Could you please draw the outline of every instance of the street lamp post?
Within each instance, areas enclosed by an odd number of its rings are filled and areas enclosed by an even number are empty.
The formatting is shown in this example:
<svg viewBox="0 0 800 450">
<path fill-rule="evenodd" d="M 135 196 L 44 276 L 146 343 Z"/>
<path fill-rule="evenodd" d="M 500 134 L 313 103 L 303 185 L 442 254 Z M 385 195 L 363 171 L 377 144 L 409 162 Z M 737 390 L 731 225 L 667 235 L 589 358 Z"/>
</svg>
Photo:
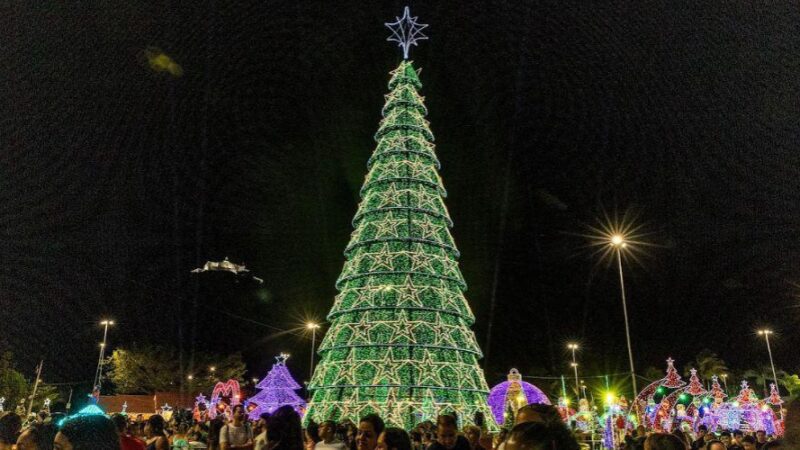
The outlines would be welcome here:
<svg viewBox="0 0 800 450">
<path fill-rule="evenodd" d="M 609 244 L 613 247 L 616 253 L 620 284 L 620 289 L 623 308 L 627 347 L 628 352 L 633 393 L 634 400 L 638 394 L 632 350 L 630 335 L 624 280 L 622 265 L 622 251 L 627 245 L 625 238 L 622 234 L 613 234 L 610 238 Z"/>
<path fill-rule="evenodd" d="M 576 387 L 576 396 L 580 399 L 580 386 L 578 374 L 578 365 L 576 359 L 576 350 L 578 349 L 578 345 L 574 343 L 570 343 L 566 346 L 571 350 L 572 356 L 572 360 L 571 365 L 574 370 L 575 381 Z"/>
<path fill-rule="evenodd" d="M 758 330 L 758 334 L 764 336 L 765 340 L 772 372 L 773 374 L 773 379 L 775 384 L 775 388 L 779 390 L 776 372 L 771 351 L 771 348 L 769 340 L 769 335 L 773 334 L 772 330 L 766 329 L 761 329 L 763 330 Z M 781 417 L 783 420 L 783 411 L 781 408 Z"/>
<path fill-rule="evenodd" d="M 309 384 L 313 375 L 314 366 L 315 358 L 315 349 L 316 331 L 320 326 L 318 323 L 309 322 L 306 326 L 312 333 L 311 354 L 310 358 L 309 379 Z"/>
<path fill-rule="evenodd" d="M 116 323 L 112 320 L 104 320 L 99 323 L 104 327 L 103 339 L 100 345 L 100 349 L 98 363 L 94 380 L 93 387 L 98 387 L 98 392 L 102 382 L 102 368 L 104 364 L 105 349 L 107 344 L 107 338 L 108 330 L 109 326 L 112 326 Z"/>
</svg>

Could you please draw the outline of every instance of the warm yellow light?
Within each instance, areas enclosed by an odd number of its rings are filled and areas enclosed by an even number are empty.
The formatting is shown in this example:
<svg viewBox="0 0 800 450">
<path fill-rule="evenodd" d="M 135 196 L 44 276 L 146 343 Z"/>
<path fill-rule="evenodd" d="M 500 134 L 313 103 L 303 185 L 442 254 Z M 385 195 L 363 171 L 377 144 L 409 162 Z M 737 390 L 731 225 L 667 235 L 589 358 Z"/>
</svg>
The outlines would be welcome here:
<svg viewBox="0 0 800 450">
<path fill-rule="evenodd" d="M 193 375 L 189 375 L 188 374 L 187 379 L 191 381 L 192 379 L 193 381 Z"/>
<path fill-rule="evenodd" d="M 116 323 L 112 320 L 104 320 L 100 322 L 101 325 L 108 326 L 112 326 Z"/>
<path fill-rule="evenodd" d="M 216 371 L 216 367 L 214 366 L 210 366 L 209 369 L 210 372 L 214 372 Z"/>
<path fill-rule="evenodd" d="M 615 397 L 614 393 L 608 392 L 605 396 L 605 400 L 606 404 L 610 405 L 615 403 Z"/>
<path fill-rule="evenodd" d="M 613 235 L 612 235 L 610 240 L 612 245 L 617 246 L 625 246 L 625 240 L 623 235 L 619 234 L 615 234 Z"/>
<path fill-rule="evenodd" d="M 567 344 L 567 347 L 572 350 L 576 350 L 578 349 L 578 345 L 574 343 L 571 343 Z"/>
<path fill-rule="evenodd" d="M 763 330 L 758 330 L 758 334 L 761 335 L 767 335 L 772 334 L 772 331 L 768 329 L 761 329 Z"/>
<path fill-rule="evenodd" d="M 306 324 L 307 329 L 312 330 L 319 328 L 320 325 L 313 322 L 310 322 Z"/>
<path fill-rule="evenodd" d="M 570 364 L 572 368 L 573 367 L 577 367 L 578 365 L 578 364 L 574 362 Z"/>
</svg>

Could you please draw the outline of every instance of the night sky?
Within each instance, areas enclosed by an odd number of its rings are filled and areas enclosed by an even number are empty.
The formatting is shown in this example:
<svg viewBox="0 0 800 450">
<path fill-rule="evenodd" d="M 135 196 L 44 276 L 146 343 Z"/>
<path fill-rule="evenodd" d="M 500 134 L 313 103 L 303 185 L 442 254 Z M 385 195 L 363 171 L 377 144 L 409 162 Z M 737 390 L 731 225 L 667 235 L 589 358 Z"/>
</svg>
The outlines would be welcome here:
<svg viewBox="0 0 800 450">
<path fill-rule="evenodd" d="M 221 352 L 241 350 L 253 376 L 262 376 L 280 350 L 294 354 L 289 366 L 300 380 L 307 373 L 310 339 L 301 332 L 283 333 L 310 318 L 323 319 L 331 305 L 349 234 L 390 74 L 402 57 L 382 24 L 402 13 L 403 2 L 360 1 L 34 2 L 11 0 L 0 4 L 0 255 L 0 340 L 13 350 L 26 375 L 44 357 L 46 381 L 89 383 L 96 363 L 101 317 L 113 317 L 119 324 L 109 333 L 111 346 L 153 343 Z M 582 370 L 595 375 L 628 370 L 617 272 L 593 258 L 582 235 L 603 213 L 634 214 L 653 244 L 639 263 L 625 264 L 636 365 L 660 367 L 672 355 L 680 369 L 704 347 L 715 351 L 735 369 L 766 365 L 765 345 L 754 331 L 763 324 L 774 328 L 774 355 L 779 368 L 798 371 L 797 296 L 800 291 L 800 110 L 800 11 L 791 3 L 645 1 L 605 3 L 563 0 L 539 2 L 409 2 L 430 38 L 411 52 L 422 81 L 451 215 L 479 343 L 489 355 L 487 377 L 491 386 L 513 366 L 531 375 L 568 373 L 565 342 L 580 341 Z M 219 274 L 197 278 L 189 270 L 227 255 L 266 281 L 259 286 Z M 491 297 L 497 302 L 491 348 L 486 346 Z M 162 52 L 178 66 L 151 65 Z"/>
</svg>

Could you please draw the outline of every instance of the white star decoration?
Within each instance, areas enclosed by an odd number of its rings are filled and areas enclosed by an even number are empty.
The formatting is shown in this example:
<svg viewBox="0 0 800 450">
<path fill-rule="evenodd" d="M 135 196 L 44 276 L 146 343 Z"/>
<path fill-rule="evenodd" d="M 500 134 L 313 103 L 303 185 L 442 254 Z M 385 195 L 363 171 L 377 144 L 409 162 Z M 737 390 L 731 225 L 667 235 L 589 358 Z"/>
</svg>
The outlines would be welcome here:
<svg viewBox="0 0 800 450">
<path fill-rule="evenodd" d="M 404 55 L 404 59 L 408 59 L 408 53 L 411 45 L 417 45 L 417 41 L 429 39 L 421 31 L 429 25 L 417 23 L 417 17 L 411 17 L 409 7 L 404 7 L 404 14 L 402 18 L 396 16 L 396 22 L 385 24 L 393 34 L 386 40 L 392 42 L 397 42 L 399 46 L 403 48 Z"/>
</svg>

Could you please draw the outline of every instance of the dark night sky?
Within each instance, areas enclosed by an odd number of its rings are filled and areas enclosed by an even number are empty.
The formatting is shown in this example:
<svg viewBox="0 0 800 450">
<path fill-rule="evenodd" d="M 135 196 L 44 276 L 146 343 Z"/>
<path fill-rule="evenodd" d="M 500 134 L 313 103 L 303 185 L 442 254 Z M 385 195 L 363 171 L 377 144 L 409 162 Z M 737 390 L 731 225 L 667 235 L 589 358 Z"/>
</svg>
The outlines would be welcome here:
<svg viewBox="0 0 800 450">
<path fill-rule="evenodd" d="M 29 2 L 10 0 L 0 5 L 0 250 L 0 338 L 12 347 L 29 376 L 38 358 L 46 359 L 45 378 L 54 381 L 90 380 L 101 330 L 94 323 L 106 314 L 121 323 L 111 334 L 111 345 L 157 342 L 178 346 L 181 329 L 184 349 L 195 348 L 220 351 L 243 350 L 250 369 L 260 376 L 278 351 L 291 351 L 297 377 L 307 372 L 309 339 L 273 330 L 297 327 L 304 317 L 323 317 L 330 307 L 377 126 L 390 70 L 399 62 L 399 51 L 386 42 L 384 23 L 402 12 L 403 2 L 220 1 L 174 2 Z M 528 373 L 566 373 L 564 342 L 572 338 L 582 341 L 584 367 L 593 374 L 624 371 L 627 364 L 616 273 L 596 265 L 579 234 L 605 210 L 635 211 L 657 247 L 627 273 L 636 364 L 661 366 L 668 355 L 681 367 L 701 349 L 711 348 L 737 369 L 766 364 L 766 354 L 754 331 L 762 323 L 774 327 L 776 364 L 797 371 L 796 297 L 800 280 L 800 125 L 800 13 L 792 3 L 646 1 L 606 3 L 561 0 L 541 2 L 411 2 L 412 12 L 427 24 L 430 39 L 411 52 L 421 75 L 459 249 L 479 342 L 484 345 L 496 260 L 498 271 L 496 319 L 487 376 L 492 385 L 513 365 Z M 192 278 L 188 272 L 201 261 L 226 257 L 244 262 L 266 282 L 260 288 L 223 277 Z M 150 69 L 146 54 L 163 50 L 184 69 L 180 78 Z"/>
</svg>

